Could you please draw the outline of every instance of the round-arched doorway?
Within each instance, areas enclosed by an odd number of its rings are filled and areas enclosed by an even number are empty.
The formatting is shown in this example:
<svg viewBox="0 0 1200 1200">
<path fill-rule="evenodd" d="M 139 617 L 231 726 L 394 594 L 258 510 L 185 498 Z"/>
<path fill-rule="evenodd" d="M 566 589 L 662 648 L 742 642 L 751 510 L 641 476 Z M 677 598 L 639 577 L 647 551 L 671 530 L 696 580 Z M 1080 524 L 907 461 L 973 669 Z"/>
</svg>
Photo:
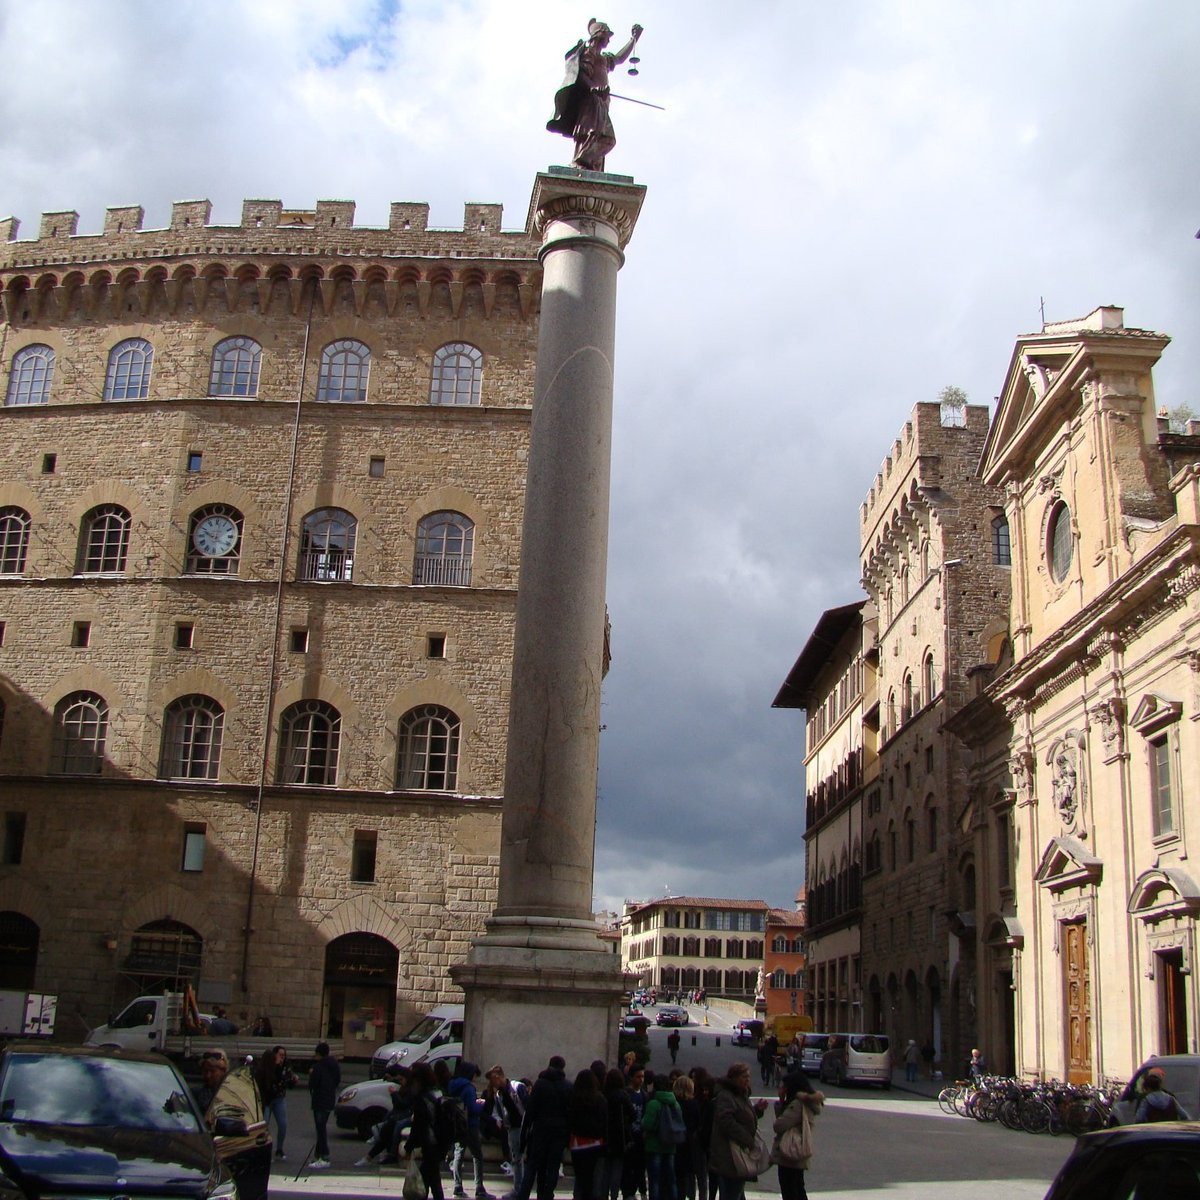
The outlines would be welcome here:
<svg viewBox="0 0 1200 1200">
<path fill-rule="evenodd" d="M 326 947 L 322 1025 L 327 1039 L 344 1041 L 346 1055 L 350 1057 L 370 1057 L 376 1048 L 391 1040 L 393 1033 L 399 960 L 399 950 L 390 942 L 375 934 L 360 932 L 343 935 L 331 941 Z"/>
</svg>

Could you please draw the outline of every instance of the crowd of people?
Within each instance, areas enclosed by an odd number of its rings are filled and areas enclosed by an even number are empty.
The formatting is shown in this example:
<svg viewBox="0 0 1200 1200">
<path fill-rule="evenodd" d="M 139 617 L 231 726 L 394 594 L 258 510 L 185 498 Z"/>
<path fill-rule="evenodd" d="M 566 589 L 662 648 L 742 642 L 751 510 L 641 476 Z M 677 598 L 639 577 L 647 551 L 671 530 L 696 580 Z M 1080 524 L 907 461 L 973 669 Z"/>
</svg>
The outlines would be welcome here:
<svg viewBox="0 0 1200 1200">
<path fill-rule="evenodd" d="M 747 1064 L 737 1062 L 720 1078 L 699 1067 L 653 1075 L 631 1051 L 619 1069 L 598 1061 L 568 1077 L 565 1059 L 555 1054 L 536 1080 L 511 1080 L 499 1063 L 485 1072 L 464 1059 L 452 1074 L 445 1061 L 389 1068 L 391 1106 L 355 1167 L 408 1161 L 405 1200 L 445 1200 L 444 1173 L 448 1171 L 456 1200 L 465 1200 L 472 1185 L 475 1200 L 494 1200 L 483 1180 L 483 1142 L 498 1141 L 512 1182 L 506 1200 L 553 1200 L 568 1150 L 576 1200 L 742 1200 L 745 1183 L 774 1164 L 783 1200 L 805 1200 L 804 1173 L 812 1153 L 811 1123 L 825 1100 L 798 1068 L 783 1076 L 770 1130 L 758 1128 L 769 1102 L 750 1100 L 751 1078 Z M 223 1050 L 204 1051 L 196 1096 L 214 1133 L 220 1117 L 240 1119 L 245 1136 L 219 1138 L 243 1200 L 263 1200 L 270 1171 L 269 1121 L 275 1122 L 274 1157 L 286 1159 L 287 1090 L 297 1082 L 283 1047 L 279 1046 L 233 1071 Z M 341 1071 L 327 1044 L 319 1044 L 308 1077 L 316 1138 L 310 1170 L 330 1166 L 327 1125 L 336 1103 Z"/>
<path fill-rule="evenodd" d="M 511 1081 L 500 1064 L 481 1074 L 479 1066 L 463 1060 L 454 1074 L 441 1062 L 391 1069 L 392 1107 L 357 1166 L 410 1159 L 409 1178 L 420 1186 L 404 1188 L 409 1200 L 445 1200 L 444 1172 L 448 1167 L 455 1199 L 468 1197 L 467 1159 L 476 1200 L 493 1200 L 483 1180 L 482 1143 L 497 1140 L 511 1172 L 512 1187 L 502 1200 L 553 1200 L 565 1155 L 569 1150 L 574 1200 L 741 1200 L 745 1183 L 771 1164 L 777 1165 L 783 1200 L 805 1200 L 804 1173 L 811 1156 L 811 1122 L 825 1100 L 802 1071 L 789 1072 L 781 1082 L 772 1130 L 760 1134 L 759 1123 L 769 1102 L 750 1103 L 750 1069 L 738 1062 L 717 1079 L 702 1068 L 651 1075 L 631 1052 L 619 1070 L 597 1061 L 569 1077 L 564 1059 L 556 1054 L 534 1081 Z M 460 1109 L 452 1120 L 446 1112 Z"/>
</svg>

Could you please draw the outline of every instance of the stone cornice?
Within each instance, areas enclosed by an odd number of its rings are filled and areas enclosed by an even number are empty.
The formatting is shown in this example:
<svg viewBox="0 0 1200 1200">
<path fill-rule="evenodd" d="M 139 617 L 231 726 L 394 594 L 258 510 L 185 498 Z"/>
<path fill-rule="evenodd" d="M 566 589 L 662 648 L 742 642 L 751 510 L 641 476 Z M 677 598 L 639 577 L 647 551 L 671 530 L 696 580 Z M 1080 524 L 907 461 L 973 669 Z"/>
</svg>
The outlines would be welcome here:
<svg viewBox="0 0 1200 1200">
<path fill-rule="evenodd" d="M 550 222 L 557 220 L 581 220 L 602 222 L 616 230 L 618 247 L 623 249 L 631 238 L 646 192 L 645 186 L 637 184 L 629 177 L 574 170 L 567 168 L 553 168 L 537 175 L 530 211 L 530 227 L 542 235 Z"/>
</svg>

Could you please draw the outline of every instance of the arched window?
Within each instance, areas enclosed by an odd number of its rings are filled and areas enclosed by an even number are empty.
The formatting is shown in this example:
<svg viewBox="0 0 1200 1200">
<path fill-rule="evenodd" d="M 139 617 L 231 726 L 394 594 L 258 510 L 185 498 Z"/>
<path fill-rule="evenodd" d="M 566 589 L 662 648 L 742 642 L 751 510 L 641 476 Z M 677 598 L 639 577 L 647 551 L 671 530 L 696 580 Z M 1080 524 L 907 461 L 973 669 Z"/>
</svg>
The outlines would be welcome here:
<svg viewBox="0 0 1200 1200">
<path fill-rule="evenodd" d="M 261 351 L 260 345 L 251 338 L 238 336 L 224 339 L 214 347 L 212 356 L 209 387 L 208 396 L 257 397 Z"/>
<path fill-rule="evenodd" d="M 125 571 L 132 516 L 127 509 L 115 504 L 105 504 L 90 510 L 82 521 L 78 562 L 78 574 L 118 573 Z"/>
<path fill-rule="evenodd" d="M 1066 577 L 1071 565 L 1073 554 L 1073 537 L 1071 529 L 1071 516 L 1069 508 L 1060 501 L 1053 509 L 1050 516 L 1047 533 L 1047 553 L 1051 574 L 1055 582 L 1062 582 Z"/>
<path fill-rule="evenodd" d="M 904 821 L 906 842 L 906 858 L 909 863 L 914 862 L 916 854 L 916 822 L 911 810 L 906 810 Z"/>
<path fill-rule="evenodd" d="M 171 703 L 165 711 L 159 776 L 168 779 L 217 780 L 222 741 L 224 710 L 212 697 L 195 694 L 181 697 Z"/>
<path fill-rule="evenodd" d="M 164 991 L 180 991 L 186 982 L 197 983 L 201 973 L 203 958 L 203 938 L 192 928 L 170 917 L 149 922 L 139 927 L 131 937 L 129 954 L 122 964 L 122 972 L 136 980 L 139 992 L 145 995 L 160 994 Z"/>
<path fill-rule="evenodd" d="M 153 362 L 153 347 L 146 339 L 134 338 L 120 342 L 110 351 L 103 399 L 108 400 L 120 400 L 143 399 L 147 397 Z"/>
<path fill-rule="evenodd" d="M 902 725 L 910 720 L 914 711 L 914 698 L 912 677 L 907 672 L 902 679 L 902 695 L 900 720 Z"/>
<path fill-rule="evenodd" d="M 355 340 L 343 339 L 332 343 L 323 349 L 318 383 L 317 400 L 324 402 L 366 402 L 367 389 L 370 361 L 370 352 L 367 346 Z"/>
<path fill-rule="evenodd" d="M 932 650 L 925 655 L 922 666 L 922 704 L 928 704 L 935 698 L 937 686 Z"/>
<path fill-rule="evenodd" d="M 474 346 L 460 341 L 441 346 L 434 352 L 430 403 L 436 405 L 477 405 L 481 403 L 482 352 Z"/>
<path fill-rule="evenodd" d="M 24 509 L 14 506 L 0 508 L 0 574 L 20 574 L 25 570 L 30 530 L 30 516 Z"/>
<path fill-rule="evenodd" d="M 469 586 L 471 582 L 474 523 L 461 513 L 444 511 L 431 514 L 423 518 L 418 525 L 414 569 L 414 584 L 453 586 Z"/>
<path fill-rule="evenodd" d="M 292 705 L 282 713 L 278 776 L 280 783 L 322 787 L 336 786 L 340 743 L 340 713 L 332 706 L 320 700 L 305 700 Z"/>
<path fill-rule="evenodd" d="M 301 579 L 312 581 L 350 581 L 353 567 L 357 522 L 353 515 L 341 509 L 327 508 L 317 510 L 305 517 L 303 526 L 299 575 Z"/>
<path fill-rule="evenodd" d="M 456 788 L 459 748 L 460 720 L 453 712 L 440 706 L 425 705 L 410 711 L 400 720 L 397 775 L 397 789 L 404 790 L 452 791 Z"/>
<path fill-rule="evenodd" d="M 212 504 L 198 510 L 190 517 L 185 571 L 190 574 L 238 574 L 242 534 L 244 521 L 241 512 L 225 504 Z"/>
<path fill-rule="evenodd" d="M 931 795 L 927 801 L 926 822 L 927 820 L 928 848 L 929 852 L 934 852 L 938 849 L 939 831 L 938 809 L 935 804 Z"/>
<path fill-rule="evenodd" d="M 886 724 L 884 738 L 889 737 L 895 733 L 898 727 L 895 695 L 895 691 L 889 691 L 886 706 Z"/>
<path fill-rule="evenodd" d="M 39 344 L 24 347 L 15 353 L 12 360 L 5 402 L 6 406 L 40 405 L 48 403 L 52 383 L 55 361 L 55 352 L 48 346 Z"/>
<path fill-rule="evenodd" d="M 772 951 L 778 953 L 787 952 L 788 948 L 788 939 L 783 935 L 776 935 L 772 941 Z"/>
<path fill-rule="evenodd" d="M 107 736 L 108 706 L 102 697 L 93 693 L 80 691 L 68 695 L 59 701 L 54 710 L 54 725 L 51 752 L 51 772 L 58 774 L 83 775 L 97 775 L 101 773 Z"/>
<path fill-rule="evenodd" d="M 778 968 L 772 973 L 770 985 L 773 989 L 781 989 L 786 987 L 786 973 L 782 968 Z"/>
<path fill-rule="evenodd" d="M 995 517 L 991 522 L 993 563 L 996 565 L 1011 566 L 1011 552 L 1009 524 L 1006 517 L 1002 514 Z"/>
</svg>

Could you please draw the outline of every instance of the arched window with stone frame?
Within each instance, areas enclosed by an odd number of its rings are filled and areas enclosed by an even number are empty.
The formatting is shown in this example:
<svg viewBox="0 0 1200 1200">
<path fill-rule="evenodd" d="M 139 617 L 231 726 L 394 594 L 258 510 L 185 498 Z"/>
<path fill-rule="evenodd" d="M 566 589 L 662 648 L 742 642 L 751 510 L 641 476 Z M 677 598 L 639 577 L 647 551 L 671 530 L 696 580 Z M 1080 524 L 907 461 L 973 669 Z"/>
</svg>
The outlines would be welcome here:
<svg viewBox="0 0 1200 1200">
<path fill-rule="evenodd" d="M 222 340 L 213 348 L 208 393 L 209 397 L 229 397 L 252 398 L 257 397 L 261 357 L 261 346 L 254 339 L 243 336 L 234 336 Z"/>
<path fill-rule="evenodd" d="M 301 539 L 299 577 L 303 581 L 349 582 L 352 578 L 358 520 L 350 512 L 335 508 L 323 508 L 308 514 L 304 519 Z"/>
<path fill-rule="evenodd" d="M 23 347 L 15 352 L 11 364 L 5 399 L 5 406 L 27 406 L 48 404 L 51 392 L 55 363 L 55 351 L 48 345 L 36 344 Z"/>
<path fill-rule="evenodd" d="M 351 339 L 341 339 L 328 344 L 322 352 L 317 388 L 317 401 L 322 402 L 347 403 L 366 402 L 370 364 L 370 350 L 364 343 Z"/>
<path fill-rule="evenodd" d="M 162 743 L 160 759 L 160 777 L 166 779 L 215 781 L 218 777 L 223 733 L 224 709 L 211 697 L 199 693 L 180 697 L 169 704 L 164 713 Z"/>
<path fill-rule="evenodd" d="M 482 352 L 476 346 L 463 342 L 452 342 L 439 347 L 433 354 L 430 403 L 435 405 L 467 406 L 480 404 L 483 362 Z"/>
<path fill-rule="evenodd" d="M 153 364 L 154 352 L 151 343 L 141 338 L 130 338 L 118 343 L 109 353 L 103 397 L 107 401 L 147 399 Z"/>
<path fill-rule="evenodd" d="M 932 702 L 937 694 L 937 680 L 934 659 L 932 650 L 927 650 L 922 662 L 922 673 L 921 704 L 926 705 Z"/>
<path fill-rule="evenodd" d="M 399 726 L 397 774 L 396 786 L 400 790 L 454 791 L 457 787 L 461 722 L 458 716 L 450 710 L 438 705 L 423 705 L 409 711 L 401 718 Z"/>
<path fill-rule="evenodd" d="M 84 516 L 81 526 L 77 570 L 77 574 L 108 574 L 123 573 L 126 569 L 129 541 L 132 519 L 129 511 L 119 504 L 103 504 L 92 509 Z"/>
<path fill-rule="evenodd" d="M 474 522 L 462 513 L 450 511 L 439 511 L 426 516 L 418 523 L 413 575 L 413 584 L 439 586 L 470 586 L 472 577 Z"/>
<path fill-rule="evenodd" d="M 906 671 L 902 679 L 901 692 L 901 702 L 900 723 L 901 727 L 910 720 L 914 713 L 914 695 L 912 675 Z"/>
<path fill-rule="evenodd" d="M 336 787 L 340 754 L 341 716 L 336 708 L 324 701 L 310 699 L 291 704 L 281 715 L 281 731 L 277 775 L 280 784 L 320 787 Z"/>
<path fill-rule="evenodd" d="M 9 575 L 19 575 L 25 571 L 30 535 L 31 521 L 30 514 L 25 510 L 17 506 L 6 506 L 0 509 L 0 574 Z"/>
<path fill-rule="evenodd" d="M 55 706 L 51 753 L 50 771 L 54 774 L 71 775 L 101 775 L 105 755 L 109 715 L 108 705 L 102 697 L 95 693 L 78 690 L 62 698 Z"/>
</svg>

